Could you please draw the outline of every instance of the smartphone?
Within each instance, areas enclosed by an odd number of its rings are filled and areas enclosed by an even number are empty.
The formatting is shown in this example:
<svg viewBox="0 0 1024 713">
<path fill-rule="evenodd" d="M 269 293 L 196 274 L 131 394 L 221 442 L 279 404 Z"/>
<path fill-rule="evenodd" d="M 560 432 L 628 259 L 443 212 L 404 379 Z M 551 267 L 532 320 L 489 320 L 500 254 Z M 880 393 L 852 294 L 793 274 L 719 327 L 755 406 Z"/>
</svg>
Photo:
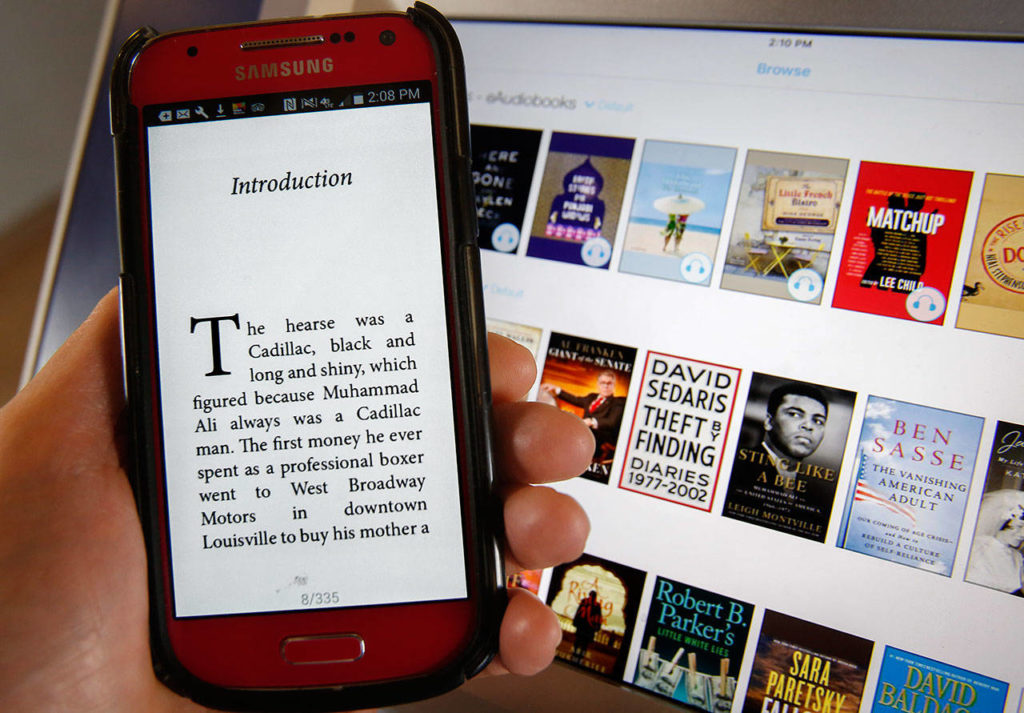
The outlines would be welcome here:
<svg viewBox="0 0 1024 713">
<path fill-rule="evenodd" d="M 497 509 L 492 503 L 489 390 L 462 61 L 455 33 L 439 13 L 419 3 L 406 13 L 354 15 L 219 27 L 163 34 L 142 29 L 121 49 L 112 78 L 112 126 L 116 149 L 123 273 L 121 278 L 126 385 L 134 431 L 134 483 L 149 555 L 152 650 L 156 672 L 170 687 L 205 704 L 223 708 L 324 710 L 381 705 L 427 696 L 453 687 L 485 665 L 495 648 L 503 598 Z"/>
</svg>

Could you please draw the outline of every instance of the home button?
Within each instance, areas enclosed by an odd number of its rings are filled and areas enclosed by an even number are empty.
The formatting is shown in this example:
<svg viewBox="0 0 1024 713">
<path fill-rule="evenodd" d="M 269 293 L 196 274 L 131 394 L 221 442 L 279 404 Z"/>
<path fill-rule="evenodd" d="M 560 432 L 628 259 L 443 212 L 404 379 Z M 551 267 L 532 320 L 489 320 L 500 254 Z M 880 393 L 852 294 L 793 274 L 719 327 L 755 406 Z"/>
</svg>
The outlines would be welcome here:
<svg viewBox="0 0 1024 713">
<path fill-rule="evenodd" d="M 365 645 L 361 635 L 354 633 L 314 635 L 288 637 L 282 641 L 280 650 L 282 657 L 287 663 L 295 665 L 330 664 L 352 662 L 361 658 L 365 652 Z"/>
</svg>

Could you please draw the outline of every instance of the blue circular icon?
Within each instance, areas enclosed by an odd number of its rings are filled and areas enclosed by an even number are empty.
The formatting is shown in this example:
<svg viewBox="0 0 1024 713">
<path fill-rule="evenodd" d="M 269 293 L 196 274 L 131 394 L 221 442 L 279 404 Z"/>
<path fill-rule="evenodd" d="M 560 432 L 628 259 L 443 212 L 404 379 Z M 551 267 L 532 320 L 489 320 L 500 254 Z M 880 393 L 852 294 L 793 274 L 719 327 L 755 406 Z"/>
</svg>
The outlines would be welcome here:
<svg viewBox="0 0 1024 713">
<path fill-rule="evenodd" d="M 712 263 L 711 258 L 704 254 L 699 252 L 691 252 L 682 257 L 680 263 L 680 274 L 685 281 L 692 283 L 706 283 L 710 277 L 712 268 Z"/>
<path fill-rule="evenodd" d="M 503 252 L 513 252 L 518 247 L 520 240 L 520 232 L 517 226 L 507 222 L 497 225 L 492 232 L 491 237 L 492 246 L 497 250 Z"/>
<path fill-rule="evenodd" d="M 920 287 L 907 295 L 906 304 L 907 313 L 915 320 L 925 322 L 931 322 L 943 315 L 946 307 L 945 297 L 937 288 L 927 287 Z"/>
<path fill-rule="evenodd" d="M 795 300 L 806 302 L 817 301 L 823 291 L 823 277 L 813 269 L 807 268 L 802 268 L 793 272 L 788 279 L 787 288 L 789 295 Z"/>
<path fill-rule="evenodd" d="M 609 262 L 612 251 L 611 243 L 607 239 L 600 237 L 595 237 L 587 240 L 582 246 L 581 255 L 584 264 L 593 267 L 599 267 L 603 266 Z"/>
</svg>

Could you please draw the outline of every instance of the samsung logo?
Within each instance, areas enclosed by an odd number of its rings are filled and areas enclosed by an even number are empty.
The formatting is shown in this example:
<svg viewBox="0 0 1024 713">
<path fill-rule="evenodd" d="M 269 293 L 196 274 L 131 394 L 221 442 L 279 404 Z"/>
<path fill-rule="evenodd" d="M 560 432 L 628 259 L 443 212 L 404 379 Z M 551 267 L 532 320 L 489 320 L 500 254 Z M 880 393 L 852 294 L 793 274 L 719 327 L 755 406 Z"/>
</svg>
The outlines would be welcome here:
<svg viewBox="0 0 1024 713">
<path fill-rule="evenodd" d="M 239 81 L 257 79 L 284 78 L 308 74 L 331 73 L 335 67 L 332 57 L 314 59 L 298 60 L 236 66 L 234 71 L 235 79 Z"/>
</svg>

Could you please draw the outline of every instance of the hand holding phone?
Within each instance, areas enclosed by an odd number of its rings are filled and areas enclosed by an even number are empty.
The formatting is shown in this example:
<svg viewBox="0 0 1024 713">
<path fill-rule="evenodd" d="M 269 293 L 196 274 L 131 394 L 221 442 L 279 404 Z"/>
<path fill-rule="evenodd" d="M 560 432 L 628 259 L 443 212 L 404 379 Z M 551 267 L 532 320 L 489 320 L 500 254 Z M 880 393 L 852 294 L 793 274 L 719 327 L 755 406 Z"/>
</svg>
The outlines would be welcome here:
<svg viewBox="0 0 1024 713">
<path fill-rule="evenodd" d="M 112 122 L 116 139 L 122 236 L 122 296 L 128 393 L 134 428 L 134 482 L 149 553 L 152 644 L 156 672 L 167 684 L 197 700 L 222 707 L 331 709 L 405 700 L 449 689 L 484 666 L 496 647 L 503 596 L 489 431 L 489 397 L 461 59 L 451 26 L 429 8 L 418 6 L 407 13 L 336 17 L 216 28 L 165 35 L 139 34 L 121 51 L 112 82 Z"/>
<path fill-rule="evenodd" d="M 0 711 L 99 710 L 115 713 L 199 711 L 157 681 L 150 663 L 145 552 L 133 497 L 122 464 L 126 431 L 116 292 L 112 292 L 30 383 L 0 413 L 0 593 L 0 630 L 3 634 L 4 665 L 0 667 Z M 587 466 L 593 447 L 588 434 L 573 419 L 535 403 L 517 402 L 532 384 L 533 362 L 523 349 L 503 340 L 490 348 L 495 414 L 496 465 L 502 480 L 509 567 L 545 567 L 575 558 L 582 549 L 588 521 L 579 506 L 553 490 L 525 485 L 569 477 Z M 549 664 L 561 633 L 550 610 L 525 591 L 513 596 L 503 617 L 499 656 L 487 670 L 531 674 Z"/>
</svg>

